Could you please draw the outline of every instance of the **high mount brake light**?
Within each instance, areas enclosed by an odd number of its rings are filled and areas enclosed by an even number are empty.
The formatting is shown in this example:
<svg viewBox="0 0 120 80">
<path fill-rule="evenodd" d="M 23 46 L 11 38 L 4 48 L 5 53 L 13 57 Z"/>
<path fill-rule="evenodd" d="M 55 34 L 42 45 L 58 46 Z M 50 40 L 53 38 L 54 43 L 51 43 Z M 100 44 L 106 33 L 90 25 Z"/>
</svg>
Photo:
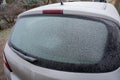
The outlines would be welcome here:
<svg viewBox="0 0 120 80">
<path fill-rule="evenodd" d="M 7 68 L 11 73 L 12 71 L 12 70 L 9 65 L 4 52 L 3 53 L 3 57 L 4 63 Z"/>
<path fill-rule="evenodd" d="M 63 10 L 43 10 L 43 14 L 63 14 Z"/>
</svg>

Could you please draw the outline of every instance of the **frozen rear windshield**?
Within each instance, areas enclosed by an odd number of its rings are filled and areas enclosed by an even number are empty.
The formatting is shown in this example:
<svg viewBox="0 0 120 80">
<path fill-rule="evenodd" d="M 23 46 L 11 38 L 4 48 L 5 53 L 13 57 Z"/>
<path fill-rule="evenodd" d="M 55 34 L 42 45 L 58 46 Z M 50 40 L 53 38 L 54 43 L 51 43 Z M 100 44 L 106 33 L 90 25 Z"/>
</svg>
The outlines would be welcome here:
<svg viewBox="0 0 120 80">
<path fill-rule="evenodd" d="M 28 55 L 31 55 L 39 59 L 42 59 L 50 61 L 64 63 L 82 65 L 80 64 L 86 65 L 90 65 L 99 63 L 103 58 L 104 56 L 106 44 L 108 36 L 108 30 L 105 23 L 95 20 L 88 19 L 84 18 L 74 17 L 69 17 L 63 16 L 65 17 L 55 16 L 31 16 L 29 17 L 23 17 L 18 20 L 13 31 L 10 42 L 18 49 L 19 49 L 24 52 Z"/>
</svg>

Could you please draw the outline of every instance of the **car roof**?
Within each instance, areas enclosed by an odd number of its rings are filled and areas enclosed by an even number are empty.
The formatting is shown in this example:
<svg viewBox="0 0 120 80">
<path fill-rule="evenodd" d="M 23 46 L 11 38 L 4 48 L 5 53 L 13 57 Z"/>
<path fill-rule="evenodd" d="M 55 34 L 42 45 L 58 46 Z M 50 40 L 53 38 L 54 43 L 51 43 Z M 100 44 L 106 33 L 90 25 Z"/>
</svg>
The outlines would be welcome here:
<svg viewBox="0 0 120 80">
<path fill-rule="evenodd" d="M 27 11 L 19 15 L 19 17 L 24 15 L 35 14 L 42 14 L 42 11 L 45 10 L 63 10 L 63 14 L 82 15 L 88 16 L 92 16 L 104 18 L 114 21 L 120 24 L 120 18 L 118 13 L 114 6 L 112 4 L 100 2 L 64 2 L 64 5 L 62 5 L 59 3 L 51 4 L 43 6 L 38 7 Z"/>
</svg>

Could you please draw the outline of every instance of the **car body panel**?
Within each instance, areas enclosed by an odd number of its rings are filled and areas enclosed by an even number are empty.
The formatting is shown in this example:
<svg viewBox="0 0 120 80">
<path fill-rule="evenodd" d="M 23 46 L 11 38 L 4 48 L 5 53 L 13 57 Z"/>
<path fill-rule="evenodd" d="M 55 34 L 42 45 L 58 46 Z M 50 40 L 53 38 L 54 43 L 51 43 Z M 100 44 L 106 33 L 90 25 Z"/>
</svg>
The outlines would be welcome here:
<svg viewBox="0 0 120 80">
<path fill-rule="evenodd" d="M 67 14 L 78 15 L 91 16 L 103 18 L 111 20 L 117 22 L 119 25 L 120 23 L 120 18 L 118 13 L 116 9 L 112 4 L 108 3 L 92 2 L 68 2 L 64 3 L 64 5 L 60 5 L 60 3 L 47 5 L 45 6 L 38 7 L 34 9 L 32 9 L 20 14 L 18 17 L 25 16 L 23 15 L 38 14 L 42 14 L 42 11 L 45 10 L 63 10 L 63 14 Z"/>
</svg>

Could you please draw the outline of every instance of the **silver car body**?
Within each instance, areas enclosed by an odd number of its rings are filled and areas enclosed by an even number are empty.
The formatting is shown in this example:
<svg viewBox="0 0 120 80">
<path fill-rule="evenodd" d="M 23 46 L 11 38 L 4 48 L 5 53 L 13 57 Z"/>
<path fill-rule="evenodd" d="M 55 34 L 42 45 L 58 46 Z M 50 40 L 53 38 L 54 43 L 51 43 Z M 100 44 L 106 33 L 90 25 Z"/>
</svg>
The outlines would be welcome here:
<svg viewBox="0 0 120 80">
<path fill-rule="evenodd" d="M 11 69 L 12 69 L 12 72 L 11 72 L 7 69 L 5 65 L 4 66 L 5 71 L 7 79 L 8 80 L 120 80 L 120 68 L 119 68 L 116 70 L 111 72 L 101 73 L 88 73 L 72 72 L 68 72 L 55 70 L 49 69 L 34 65 L 23 59 L 19 56 L 8 46 L 8 42 L 7 42 L 4 50 L 6 58 L 9 64 Z M 116 23 L 119 25 L 120 25 L 120 19 L 119 15 L 113 5 L 107 3 L 91 2 L 67 2 L 69 3 L 64 3 L 64 5 L 60 5 L 60 3 L 54 4 L 49 5 L 36 8 L 25 12 L 19 15 L 18 18 L 18 20 L 20 16 L 22 16 L 32 14 L 42 14 L 42 10 L 63 10 L 63 14 L 69 14 L 80 15 L 93 16 L 102 18 L 114 21 Z"/>
</svg>

